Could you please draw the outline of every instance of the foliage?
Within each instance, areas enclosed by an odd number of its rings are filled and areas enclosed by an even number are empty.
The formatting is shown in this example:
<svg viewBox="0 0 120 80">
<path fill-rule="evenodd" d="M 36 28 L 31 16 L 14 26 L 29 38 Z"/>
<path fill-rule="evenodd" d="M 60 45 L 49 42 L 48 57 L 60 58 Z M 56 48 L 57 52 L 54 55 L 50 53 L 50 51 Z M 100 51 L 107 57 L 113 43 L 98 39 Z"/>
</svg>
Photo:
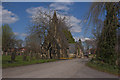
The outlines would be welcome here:
<svg viewBox="0 0 120 80">
<path fill-rule="evenodd" d="M 50 25 L 47 36 L 46 37 L 43 46 L 44 44 L 45 49 L 49 51 L 50 55 L 50 58 L 52 58 L 51 54 L 52 55 L 55 55 L 53 56 L 54 58 L 57 53 L 57 58 L 60 58 L 60 48 L 62 50 L 62 54 L 67 57 L 67 51 L 68 45 L 68 41 L 66 37 L 64 32 L 63 31 L 63 30 L 67 30 L 67 27 L 69 26 L 67 26 L 65 21 L 64 20 L 60 18 L 61 19 L 57 18 L 56 10 L 53 15 L 52 22 L 51 20 Z"/>
<path fill-rule="evenodd" d="M 90 52 L 89 51 L 90 48 L 95 49 L 96 47 L 96 40 L 91 38 L 92 39 L 86 40 L 85 39 L 85 43 L 84 41 L 86 48 L 86 52 Z"/>
<path fill-rule="evenodd" d="M 70 31 L 68 30 L 63 30 L 64 33 L 69 43 L 75 43 L 75 41 Z"/>
<path fill-rule="evenodd" d="M 28 51 L 32 50 L 34 52 L 39 52 L 40 50 L 38 49 L 41 49 L 40 46 L 41 43 L 39 38 L 38 35 L 33 34 L 28 36 L 25 38 L 26 43 L 25 47 Z"/>
<path fill-rule="evenodd" d="M 97 55 L 98 53 L 97 58 L 107 63 L 111 64 L 115 64 L 117 56 L 115 49 L 116 44 L 117 40 L 116 32 L 117 30 L 118 21 L 116 11 L 116 9 L 112 7 L 116 6 L 112 3 L 108 3 L 107 5 L 106 3 L 106 8 L 107 12 L 105 21 L 104 22 L 104 26 L 102 30 L 101 35 L 99 39 L 98 45 L 99 47 L 97 49 Z"/>
<path fill-rule="evenodd" d="M 2 26 L 2 50 L 5 51 L 6 51 L 10 48 L 14 48 L 15 46 L 15 36 L 11 28 L 8 24 L 6 24 Z"/>
<path fill-rule="evenodd" d="M 23 40 L 19 39 L 17 39 L 16 42 L 15 47 L 20 48 L 24 47 L 23 46 Z"/>
<path fill-rule="evenodd" d="M 59 58 L 60 56 L 60 49 L 62 49 L 62 52 L 66 57 L 67 55 L 68 41 L 63 30 L 68 30 L 68 26 L 69 27 L 65 20 L 66 20 L 64 16 L 64 18 L 58 17 L 57 16 L 56 11 L 54 11 L 54 13 L 51 17 L 51 14 L 50 14 L 45 11 L 46 12 L 39 10 L 37 14 L 33 18 L 33 26 L 29 27 L 30 34 L 26 38 L 26 48 L 29 48 L 27 49 L 37 52 L 35 53 L 40 53 L 42 56 L 45 55 L 46 55 L 46 58 L 57 58 L 55 57 Z M 71 33 L 70 34 L 70 38 L 72 38 Z M 35 54 L 37 55 L 39 54 Z"/>
<path fill-rule="evenodd" d="M 89 18 L 89 22 L 91 22 L 91 20 L 94 24 L 93 30 L 97 31 L 96 32 L 95 35 L 96 33 L 97 50 L 97 57 L 96 57 L 97 59 L 106 63 L 112 64 L 116 64 L 115 63 L 117 59 L 117 56 L 115 48 L 117 44 L 117 39 L 116 35 L 118 26 L 118 20 L 119 10 L 119 6 L 120 4 L 116 2 L 112 3 L 111 2 L 107 3 L 103 2 L 104 3 L 93 3 L 93 4 L 90 9 L 90 12 L 88 18 Z M 104 23 L 101 21 L 101 22 L 99 21 L 103 19 L 100 18 L 103 18 L 103 14 L 104 16 Z M 102 22 L 102 24 L 100 23 Z"/>
<path fill-rule="evenodd" d="M 94 60 L 91 61 L 86 64 L 86 65 L 97 70 L 98 70 L 109 73 L 116 75 L 120 75 L 119 72 L 119 66 L 107 64 L 108 63 L 104 63 L 100 61 Z"/>
</svg>

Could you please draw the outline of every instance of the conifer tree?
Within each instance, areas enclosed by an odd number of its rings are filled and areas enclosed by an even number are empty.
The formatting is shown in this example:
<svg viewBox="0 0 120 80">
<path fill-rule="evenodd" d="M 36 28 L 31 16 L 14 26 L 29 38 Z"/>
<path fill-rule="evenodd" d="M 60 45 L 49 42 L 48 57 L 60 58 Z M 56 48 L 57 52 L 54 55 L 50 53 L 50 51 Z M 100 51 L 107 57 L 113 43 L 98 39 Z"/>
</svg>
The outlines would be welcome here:
<svg viewBox="0 0 120 80">
<path fill-rule="evenodd" d="M 107 3 L 106 5 L 106 9 L 107 13 L 106 14 L 106 18 L 104 22 L 104 26 L 102 30 L 101 36 L 100 36 L 98 44 L 97 53 L 98 54 L 97 57 L 98 59 L 106 63 L 113 64 L 115 64 L 116 59 L 117 57 L 116 58 L 117 55 L 115 49 L 116 44 L 117 40 L 116 32 L 117 30 L 117 23 L 118 21 L 116 11 L 115 5 L 112 3 Z"/>
</svg>

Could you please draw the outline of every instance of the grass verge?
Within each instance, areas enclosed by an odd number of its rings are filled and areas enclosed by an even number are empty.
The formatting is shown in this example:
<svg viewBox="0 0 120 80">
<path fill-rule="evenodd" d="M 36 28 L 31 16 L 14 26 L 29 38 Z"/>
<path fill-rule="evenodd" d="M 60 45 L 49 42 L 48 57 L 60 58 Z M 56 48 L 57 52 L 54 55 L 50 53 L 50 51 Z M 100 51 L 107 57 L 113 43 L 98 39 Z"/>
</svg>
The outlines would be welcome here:
<svg viewBox="0 0 120 80">
<path fill-rule="evenodd" d="M 86 63 L 87 66 L 100 71 L 105 72 L 116 75 L 116 76 L 120 76 L 119 70 L 119 66 L 115 66 L 103 63 L 99 61 L 88 61 L 90 62 Z"/>
<path fill-rule="evenodd" d="M 28 60 L 29 61 L 24 61 L 22 60 L 22 56 L 16 56 L 16 61 L 12 63 L 8 62 L 10 61 L 10 56 L 2 56 L 2 68 L 15 67 L 19 66 L 23 66 L 32 64 L 36 64 L 49 62 L 58 61 L 55 59 L 42 59 L 38 60 L 34 59 L 30 61 Z"/>
</svg>

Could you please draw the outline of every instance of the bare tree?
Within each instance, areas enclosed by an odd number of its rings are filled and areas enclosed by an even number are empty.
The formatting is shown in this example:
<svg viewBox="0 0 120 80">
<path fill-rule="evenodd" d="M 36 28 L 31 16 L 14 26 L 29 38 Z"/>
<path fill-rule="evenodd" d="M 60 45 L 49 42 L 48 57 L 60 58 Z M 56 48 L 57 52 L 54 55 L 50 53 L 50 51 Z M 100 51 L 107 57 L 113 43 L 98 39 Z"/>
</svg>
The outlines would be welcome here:
<svg viewBox="0 0 120 80">
<path fill-rule="evenodd" d="M 26 55 L 30 54 L 29 55 L 31 58 L 31 60 L 34 55 L 36 58 L 37 59 L 39 59 L 39 56 L 37 56 L 41 54 L 39 54 L 41 49 L 40 41 L 37 35 L 30 35 L 28 36 L 27 36 L 25 40 L 26 40 L 26 44 L 25 47 L 27 50 L 25 51 L 28 51 L 24 54 Z M 28 54 L 26 54 L 27 52 Z M 33 53 L 34 53 L 35 54 L 33 54 Z"/>
<path fill-rule="evenodd" d="M 70 23 L 69 25 L 67 21 L 68 17 L 66 18 L 62 15 L 59 14 L 57 18 L 56 11 L 54 11 L 54 16 L 53 14 L 53 10 L 52 12 L 50 11 L 42 11 L 40 8 L 34 16 L 32 16 L 33 25 L 30 28 L 29 26 L 29 31 L 30 35 L 34 35 L 33 34 L 37 36 L 35 38 L 40 42 L 36 42 L 38 43 L 40 48 L 39 49 L 42 55 L 43 57 L 43 55 L 47 57 L 48 58 L 52 58 L 52 56 L 55 57 L 59 58 L 60 56 L 60 50 L 61 48 L 61 52 L 66 54 L 63 55 L 66 57 L 67 57 L 67 50 L 66 50 L 68 46 L 68 42 L 63 31 L 64 29 L 68 30 L 70 27 Z"/>
</svg>

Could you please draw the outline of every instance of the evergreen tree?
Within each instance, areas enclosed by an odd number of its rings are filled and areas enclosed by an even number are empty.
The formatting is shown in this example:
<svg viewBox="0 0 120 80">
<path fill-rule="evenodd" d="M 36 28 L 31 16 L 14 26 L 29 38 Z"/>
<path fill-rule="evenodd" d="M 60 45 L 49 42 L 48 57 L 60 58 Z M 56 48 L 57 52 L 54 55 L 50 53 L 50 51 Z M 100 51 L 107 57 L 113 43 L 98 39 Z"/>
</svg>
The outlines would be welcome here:
<svg viewBox="0 0 120 80">
<path fill-rule="evenodd" d="M 118 26 L 117 22 L 118 22 L 116 11 L 115 4 L 113 3 L 107 3 L 106 6 L 106 12 L 107 10 L 106 18 L 104 22 L 104 27 L 103 27 L 101 35 L 99 39 L 97 50 L 97 59 L 98 59 L 106 63 L 112 64 L 116 64 L 115 63 L 117 56 L 115 49 L 116 44 L 117 40 L 116 32 L 117 28 L 117 24 Z"/>
<path fill-rule="evenodd" d="M 75 41 L 70 31 L 66 29 L 67 30 L 63 30 L 64 33 L 69 43 L 75 43 Z"/>
</svg>

